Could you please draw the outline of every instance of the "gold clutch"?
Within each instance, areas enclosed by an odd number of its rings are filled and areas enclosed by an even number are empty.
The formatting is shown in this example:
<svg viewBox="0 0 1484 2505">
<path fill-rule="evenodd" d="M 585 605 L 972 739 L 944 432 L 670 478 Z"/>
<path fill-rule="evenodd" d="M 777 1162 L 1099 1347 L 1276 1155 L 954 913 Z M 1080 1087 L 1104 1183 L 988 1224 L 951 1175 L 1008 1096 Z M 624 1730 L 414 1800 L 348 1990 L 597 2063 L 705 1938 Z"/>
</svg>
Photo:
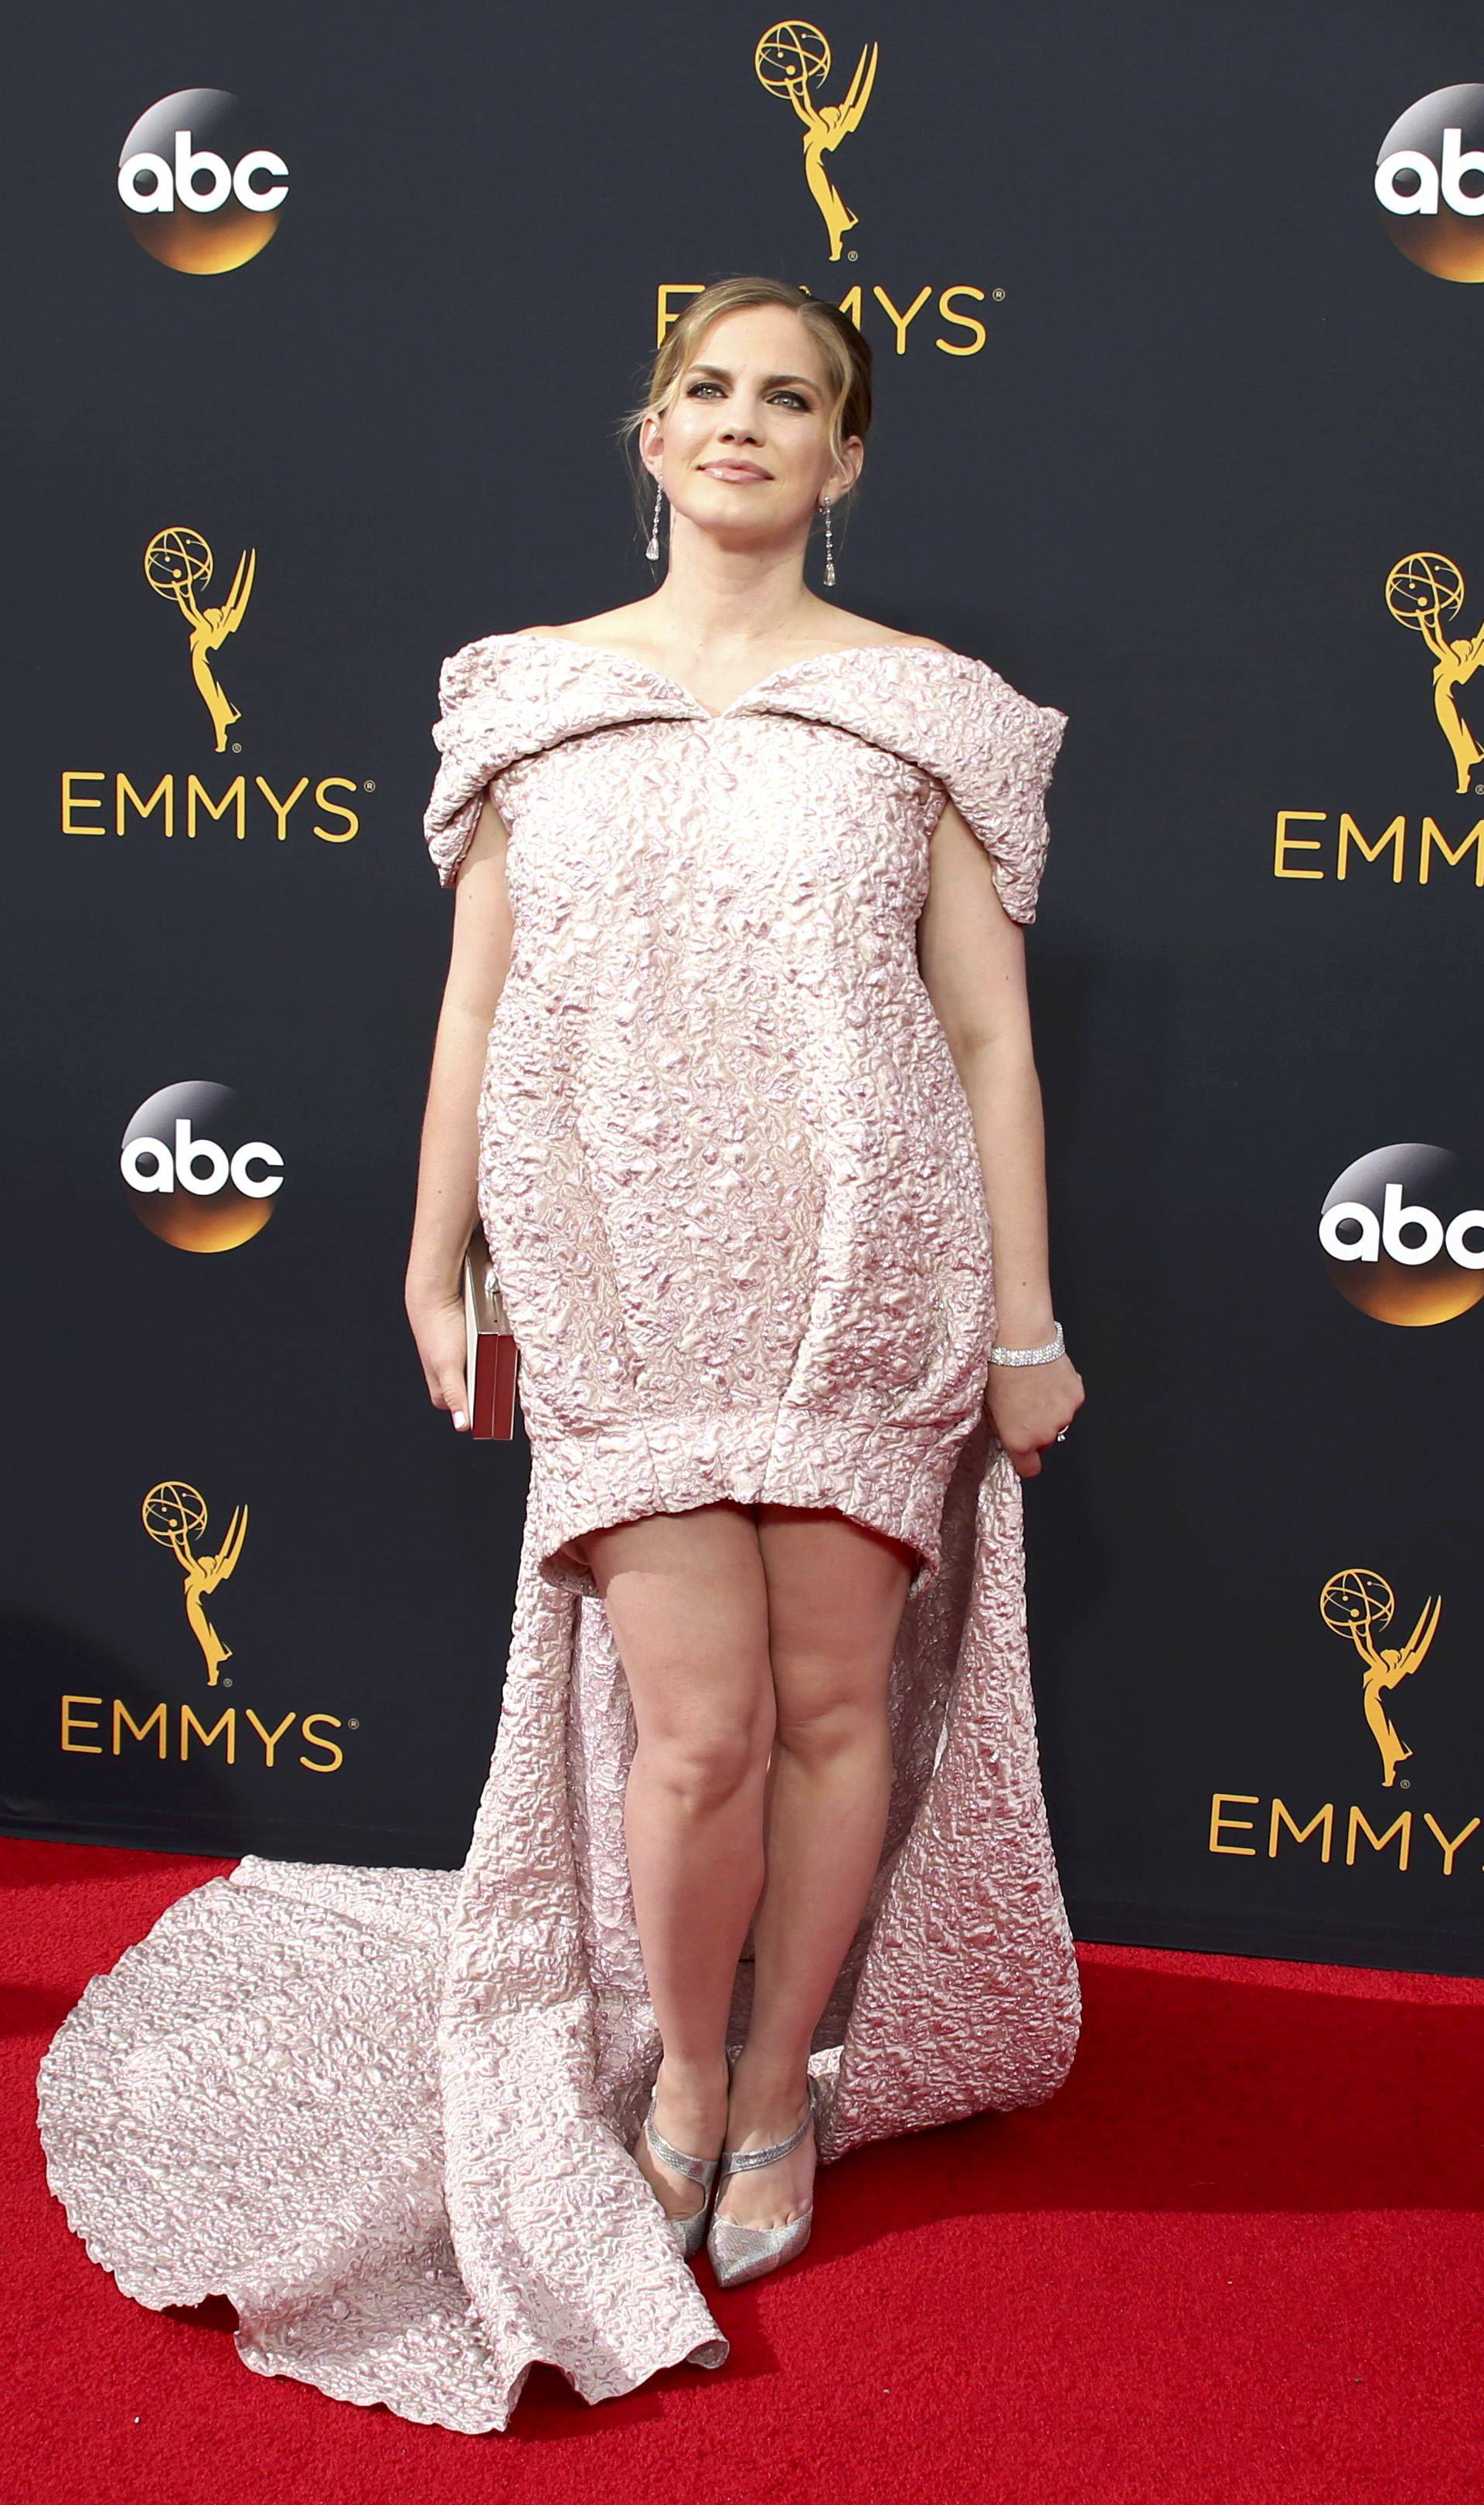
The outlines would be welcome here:
<svg viewBox="0 0 1484 2505">
<path fill-rule="evenodd" d="M 513 1436 L 518 1353 L 481 1225 L 477 1225 L 468 1242 L 462 1267 L 463 1294 L 466 1328 L 466 1388 L 469 1404 L 469 1432 L 477 1438 L 510 1439 Z"/>
</svg>

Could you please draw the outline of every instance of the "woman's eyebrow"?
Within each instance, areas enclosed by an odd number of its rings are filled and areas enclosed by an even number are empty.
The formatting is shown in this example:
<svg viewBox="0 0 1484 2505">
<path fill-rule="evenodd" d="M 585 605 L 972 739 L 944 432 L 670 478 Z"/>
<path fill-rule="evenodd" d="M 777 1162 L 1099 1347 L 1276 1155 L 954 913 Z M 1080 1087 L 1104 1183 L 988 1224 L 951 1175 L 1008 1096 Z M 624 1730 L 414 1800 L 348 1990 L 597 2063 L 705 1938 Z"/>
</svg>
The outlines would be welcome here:
<svg viewBox="0 0 1484 2505">
<path fill-rule="evenodd" d="M 809 378 L 798 374 L 779 373 L 767 377 L 763 388 L 771 388 L 779 384 L 797 384 L 812 390 L 819 387 Z M 688 370 L 691 375 L 703 375 L 729 384 L 733 378 L 727 370 L 709 364 L 698 363 Z"/>
</svg>

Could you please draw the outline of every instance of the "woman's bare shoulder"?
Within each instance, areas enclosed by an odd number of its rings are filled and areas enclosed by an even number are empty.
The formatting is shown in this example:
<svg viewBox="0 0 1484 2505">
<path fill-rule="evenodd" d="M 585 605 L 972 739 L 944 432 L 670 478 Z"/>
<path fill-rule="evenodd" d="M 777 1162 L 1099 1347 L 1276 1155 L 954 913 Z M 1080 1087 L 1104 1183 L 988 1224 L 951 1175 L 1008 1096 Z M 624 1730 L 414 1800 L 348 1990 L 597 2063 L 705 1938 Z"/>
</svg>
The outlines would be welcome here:
<svg viewBox="0 0 1484 2505">
<path fill-rule="evenodd" d="M 563 640 L 580 643 L 599 643 L 632 627 L 633 606 L 625 606 L 593 617 L 552 624 L 530 625 L 512 631 L 520 637 Z"/>
<path fill-rule="evenodd" d="M 876 620 L 850 613 L 836 612 L 840 628 L 850 632 L 859 644 L 869 647 L 878 646 L 885 649 L 923 650 L 943 652 L 951 649 L 936 639 L 897 629 Z"/>
</svg>

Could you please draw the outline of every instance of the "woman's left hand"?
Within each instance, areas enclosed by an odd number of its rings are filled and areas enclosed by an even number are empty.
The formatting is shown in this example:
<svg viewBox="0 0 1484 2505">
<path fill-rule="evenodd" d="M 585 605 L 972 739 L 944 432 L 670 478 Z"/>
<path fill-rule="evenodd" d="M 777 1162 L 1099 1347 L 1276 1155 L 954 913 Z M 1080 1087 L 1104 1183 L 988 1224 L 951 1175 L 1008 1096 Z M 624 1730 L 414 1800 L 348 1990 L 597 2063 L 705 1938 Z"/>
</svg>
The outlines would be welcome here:
<svg viewBox="0 0 1484 2505">
<path fill-rule="evenodd" d="M 1018 1474 L 1023 1478 L 1039 1474 L 1042 1466 L 1040 1454 L 1075 1417 L 1086 1396 L 1080 1377 L 1066 1355 L 1056 1359 L 1023 1367 L 991 1363 L 984 1403 L 986 1414 Z"/>
</svg>

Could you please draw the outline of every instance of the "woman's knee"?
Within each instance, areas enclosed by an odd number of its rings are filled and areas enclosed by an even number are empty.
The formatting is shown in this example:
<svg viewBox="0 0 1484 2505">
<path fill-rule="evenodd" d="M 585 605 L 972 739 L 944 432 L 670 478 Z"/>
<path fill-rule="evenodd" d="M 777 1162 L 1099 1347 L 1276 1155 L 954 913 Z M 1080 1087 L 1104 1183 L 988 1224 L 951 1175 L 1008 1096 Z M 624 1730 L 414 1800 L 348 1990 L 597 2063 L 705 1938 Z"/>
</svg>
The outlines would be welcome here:
<svg viewBox="0 0 1484 2505">
<path fill-rule="evenodd" d="M 696 1812 L 722 1807 L 752 1786 L 760 1786 L 772 1743 L 774 1716 L 770 1697 L 760 1694 L 755 1703 L 724 1712 L 654 1717 L 638 1716 L 635 1757 L 644 1777 Z"/>
<path fill-rule="evenodd" d="M 776 1684 L 775 1744 L 802 1763 L 824 1765 L 853 1754 L 871 1753 L 889 1744 L 889 1724 L 882 1681 L 830 1675 L 826 1667 L 816 1665 L 792 1669 L 781 1666 Z"/>
</svg>

